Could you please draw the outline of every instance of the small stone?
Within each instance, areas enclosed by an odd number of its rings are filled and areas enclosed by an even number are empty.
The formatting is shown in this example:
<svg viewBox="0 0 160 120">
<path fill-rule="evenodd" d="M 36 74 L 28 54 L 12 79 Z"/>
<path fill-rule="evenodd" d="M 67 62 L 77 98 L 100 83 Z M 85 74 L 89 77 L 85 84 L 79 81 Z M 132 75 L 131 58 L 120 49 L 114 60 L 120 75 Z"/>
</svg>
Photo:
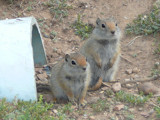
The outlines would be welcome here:
<svg viewBox="0 0 160 120">
<path fill-rule="evenodd" d="M 48 77 L 45 71 L 43 74 L 37 74 L 38 79 L 43 80 Z"/>
<path fill-rule="evenodd" d="M 112 87 L 113 91 L 116 92 L 120 91 L 121 89 L 121 83 L 118 82 L 112 85 Z"/>
<path fill-rule="evenodd" d="M 122 104 L 120 105 L 116 105 L 113 109 L 116 111 L 121 111 L 119 110 L 124 109 L 124 105 Z"/>
<path fill-rule="evenodd" d="M 49 38 L 49 35 L 45 34 L 43 34 L 43 37 L 48 38 Z"/>
<path fill-rule="evenodd" d="M 133 68 L 132 72 L 135 73 L 136 73 L 140 72 L 140 68 L 139 70 L 136 66 L 135 68 Z"/>
<path fill-rule="evenodd" d="M 58 48 L 56 52 L 59 54 L 61 54 L 63 52 L 59 49 Z"/>
<path fill-rule="evenodd" d="M 100 91 L 100 94 L 104 93 L 104 91 Z"/>
<path fill-rule="evenodd" d="M 127 109 L 131 112 L 134 112 L 136 110 L 133 108 Z"/>
<path fill-rule="evenodd" d="M 130 79 L 126 79 L 123 81 L 127 82 L 131 80 Z"/>
<path fill-rule="evenodd" d="M 58 112 L 56 109 L 53 109 L 53 111 L 56 115 Z"/>
<path fill-rule="evenodd" d="M 127 69 L 126 72 L 128 75 L 132 74 L 132 69 Z"/>
<path fill-rule="evenodd" d="M 126 84 L 126 87 L 129 89 L 133 88 L 134 85 L 128 84 Z"/>
<path fill-rule="evenodd" d="M 89 120 L 95 120 L 95 117 L 93 116 L 89 116 Z"/>
<path fill-rule="evenodd" d="M 87 119 L 89 117 L 87 116 L 89 115 L 85 114 L 84 113 L 83 118 Z"/>
<path fill-rule="evenodd" d="M 143 111 L 143 108 L 140 108 L 137 110 L 142 111 Z"/>
<path fill-rule="evenodd" d="M 133 76 L 133 79 L 135 79 L 139 78 L 139 74 L 138 76 L 137 74 Z"/>
<path fill-rule="evenodd" d="M 140 114 L 146 118 L 149 117 L 150 114 L 147 112 L 141 112 Z"/>
</svg>

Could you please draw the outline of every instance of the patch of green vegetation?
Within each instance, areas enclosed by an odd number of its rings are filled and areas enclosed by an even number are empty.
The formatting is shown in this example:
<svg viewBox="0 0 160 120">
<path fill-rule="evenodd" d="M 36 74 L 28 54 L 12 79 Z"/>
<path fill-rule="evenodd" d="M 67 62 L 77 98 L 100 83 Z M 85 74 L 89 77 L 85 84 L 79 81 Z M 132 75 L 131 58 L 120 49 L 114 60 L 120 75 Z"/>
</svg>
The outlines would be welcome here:
<svg viewBox="0 0 160 120">
<path fill-rule="evenodd" d="M 139 15 L 134 21 L 133 19 L 133 23 L 127 25 L 126 29 L 125 30 L 126 34 L 132 34 L 141 35 L 139 34 L 146 35 L 155 34 L 159 32 L 160 32 L 160 20 L 158 16 L 160 12 L 160 5 L 157 5 L 158 3 L 154 5 L 150 13 L 146 14 Z"/>
<path fill-rule="evenodd" d="M 16 0 L 5 0 L 10 4 L 14 4 L 12 3 Z"/>
<path fill-rule="evenodd" d="M 68 16 L 68 10 L 72 8 L 73 7 L 67 4 L 67 0 L 49 0 L 49 1 L 44 4 L 49 7 L 51 14 L 53 14 L 56 19 L 63 20 L 61 19 Z"/>
<path fill-rule="evenodd" d="M 37 119 L 35 120 L 46 119 L 44 120 L 54 119 L 54 117 L 50 115 L 48 110 L 52 108 L 53 106 L 53 104 L 43 103 L 43 98 L 41 95 L 38 102 L 32 102 L 16 101 L 18 102 L 14 101 L 13 103 L 6 102 L 6 100 L 4 99 L 0 100 L 0 119 L 7 120 L 11 119 L 22 120 L 33 120 Z"/>
<path fill-rule="evenodd" d="M 72 104 L 70 103 L 69 103 L 65 105 L 64 106 L 59 108 L 58 110 L 57 117 L 58 115 L 58 120 L 73 120 L 71 118 L 67 118 L 67 114 L 71 113 L 72 111 L 73 113 L 73 109 L 71 108 Z"/>
<path fill-rule="evenodd" d="M 91 105 L 91 106 L 95 112 L 101 112 L 107 109 L 109 109 L 109 105 L 107 101 L 108 100 L 101 100 L 101 99 L 97 101 L 97 103 Z"/>
<path fill-rule="evenodd" d="M 160 103 L 160 97 L 158 97 L 157 102 L 158 103 L 157 107 L 154 108 L 157 114 L 157 118 L 160 118 L 160 105 L 159 107 Z"/>
<path fill-rule="evenodd" d="M 156 54 L 160 55 L 160 43 L 159 43 L 157 48 L 154 50 L 154 54 Z"/>
<path fill-rule="evenodd" d="M 93 30 L 93 26 L 88 24 L 83 23 L 81 19 L 81 17 L 82 16 L 78 15 L 78 19 L 73 23 L 72 27 L 75 31 L 75 34 L 81 37 L 82 39 L 83 40 L 89 37 L 89 33 L 90 35 Z"/>
<path fill-rule="evenodd" d="M 111 97 L 115 94 L 114 93 L 111 89 L 109 89 L 105 92 L 105 96 L 110 97 Z"/>
<path fill-rule="evenodd" d="M 120 91 L 116 93 L 115 94 L 116 100 L 118 100 L 122 102 L 126 102 L 131 104 L 134 105 L 142 105 L 146 102 L 148 101 L 151 96 L 151 95 L 146 96 L 142 95 L 137 96 L 130 94 L 123 92 L 125 91 Z"/>
<path fill-rule="evenodd" d="M 125 120 L 134 120 L 134 115 L 132 114 L 128 114 L 125 118 Z"/>
<path fill-rule="evenodd" d="M 151 76 L 158 75 L 160 74 L 160 70 L 155 68 L 154 67 L 151 71 Z"/>
</svg>

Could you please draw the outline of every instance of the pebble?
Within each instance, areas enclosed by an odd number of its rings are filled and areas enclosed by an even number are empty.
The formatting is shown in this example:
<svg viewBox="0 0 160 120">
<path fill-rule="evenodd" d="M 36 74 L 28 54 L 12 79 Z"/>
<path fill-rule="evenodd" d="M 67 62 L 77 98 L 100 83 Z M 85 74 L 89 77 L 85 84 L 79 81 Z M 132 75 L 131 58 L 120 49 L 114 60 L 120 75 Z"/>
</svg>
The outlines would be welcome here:
<svg viewBox="0 0 160 120">
<path fill-rule="evenodd" d="M 112 85 L 112 90 L 115 92 L 117 92 L 121 90 L 121 83 L 118 82 Z"/>
<path fill-rule="evenodd" d="M 132 74 L 132 69 L 127 69 L 126 72 L 128 75 Z"/>
</svg>

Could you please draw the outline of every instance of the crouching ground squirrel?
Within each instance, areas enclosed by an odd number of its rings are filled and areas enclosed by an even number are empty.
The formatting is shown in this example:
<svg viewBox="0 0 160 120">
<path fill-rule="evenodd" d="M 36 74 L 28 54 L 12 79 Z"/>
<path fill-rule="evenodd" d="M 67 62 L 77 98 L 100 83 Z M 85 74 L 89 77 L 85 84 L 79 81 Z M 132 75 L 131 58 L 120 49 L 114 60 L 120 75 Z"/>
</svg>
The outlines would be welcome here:
<svg viewBox="0 0 160 120">
<path fill-rule="evenodd" d="M 68 100 L 73 103 L 77 102 L 79 106 L 80 105 L 84 105 L 84 98 L 85 98 L 89 83 L 90 83 L 91 77 L 90 66 L 88 62 L 86 61 L 86 57 L 85 57 L 79 53 L 73 53 L 69 55 L 67 54 L 65 55 L 65 59 L 56 64 L 52 69 L 50 83 L 51 91 L 52 91 L 55 98 L 58 99 L 63 99 Z"/>
<path fill-rule="evenodd" d="M 96 21 L 96 26 L 93 31 L 90 37 L 82 46 L 80 50 L 80 51 L 87 59 L 90 64 L 92 76 L 91 77 L 91 81 L 89 86 L 89 90 L 95 90 L 101 87 L 102 81 L 111 81 L 115 79 L 115 75 L 116 71 L 117 71 L 120 53 L 120 43 L 119 41 L 121 34 L 120 30 L 117 24 L 114 20 L 113 18 L 102 20 L 98 18 Z"/>
</svg>

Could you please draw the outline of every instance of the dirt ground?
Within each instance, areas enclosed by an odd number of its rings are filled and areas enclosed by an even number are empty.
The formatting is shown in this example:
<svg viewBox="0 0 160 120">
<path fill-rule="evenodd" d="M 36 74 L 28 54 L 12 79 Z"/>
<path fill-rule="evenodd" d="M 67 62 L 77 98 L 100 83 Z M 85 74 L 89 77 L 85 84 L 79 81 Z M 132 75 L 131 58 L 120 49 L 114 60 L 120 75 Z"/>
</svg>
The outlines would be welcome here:
<svg viewBox="0 0 160 120">
<path fill-rule="evenodd" d="M 127 24 L 130 23 L 140 14 L 149 12 L 155 0 L 122 0 L 124 1 L 116 0 L 69 0 L 66 2 L 74 7 L 69 10 L 68 17 L 63 18 L 62 21 L 58 21 L 50 12 L 47 6 L 43 5 L 46 0 L 37 0 L 19 1 L 14 4 L 9 4 L 5 1 L 0 0 L 0 19 L 13 18 L 19 17 L 34 16 L 38 21 L 40 26 L 46 52 L 48 63 L 52 63 L 56 62 L 62 58 L 64 54 L 73 52 L 78 50 L 83 42 L 80 37 L 76 36 L 73 29 L 69 26 L 77 19 L 77 15 L 80 14 L 83 16 L 81 21 L 94 25 L 97 17 L 104 18 L 112 17 L 116 18 L 118 24 L 121 29 L 122 33 L 121 45 L 122 55 L 117 74 L 116 80 L 121 81 L 128 79 L 134 79 L 146 77 L 151 75 L 151 71 L 154 65 L 159 60 L 153 53 L 155 48 L 154 44 L 156 39 L 151 36 L 127 36 L 124 34 L 124 30 Z M 97 120 L 128 120 L 125 116 L 124 110 L 118 111 L 111 110 L 107 110 L 100 112 L 96 113 L 92 110 L 89 104 L 83 109 L 84 114 L 74 112 L 68 115 L 72 118 L 76 118 L 78 120 L 86 119 Z M 155 113 L 147 117 L 141 113 L 147 112 L 153 110 L 154 105 L 148 104 L 144 106 L 129 106 L 128 113 L 134 115 L 134 120 L 155 120 Z M 93 92 L 88 92 L 86 99 L 88 103 L 96 103 L 98 97 L 100 99 L 104 99 L 107 97 L 104 95 L 103 86 L 100 90 Z M 125 70 L 137 68 L 140 69 L 140 72 L 131 74 L 126 74 Z M 49 35 L 52 31 L 56 31 L 56 38 L 54 42 Z M 36 82 L 48 83 L 47 79 L 42 77 Z M 123 89 L 133 93 L 137 93 L 137 88 L 131 89 Z M 111 108 L 118 104 L 125 104 L 120 102 L 118 102 L 114 104 L 113 103 Z M 36 69 L 38 74 L 44 73 L 39 71 L 39 69 Z M 131 45 L 127 43 L 134 41 Z M 31 5 L 31 10 L 27 9 Z M 43 22 L 39 21 L 43 18 Z M 159 84 L 159 82 L 156 83 Z M 107 99 L 110 100 L 110 98 Z"/>
</svg>

